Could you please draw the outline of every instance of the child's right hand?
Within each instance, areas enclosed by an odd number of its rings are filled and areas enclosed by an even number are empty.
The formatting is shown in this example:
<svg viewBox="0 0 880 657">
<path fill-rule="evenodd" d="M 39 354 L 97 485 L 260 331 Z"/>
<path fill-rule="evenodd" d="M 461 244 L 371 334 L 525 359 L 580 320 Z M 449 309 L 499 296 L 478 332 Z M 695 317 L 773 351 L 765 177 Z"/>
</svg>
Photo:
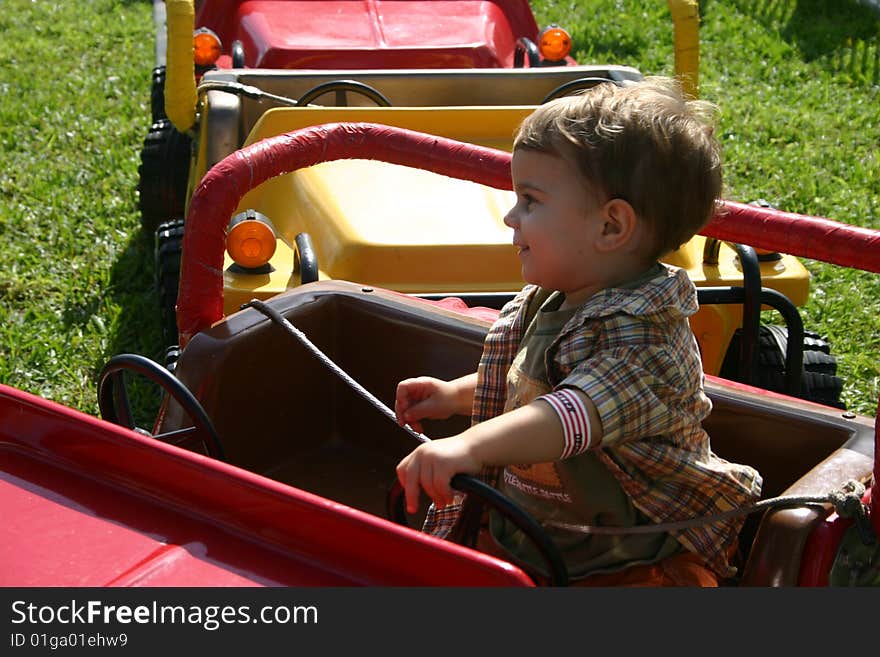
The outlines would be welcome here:
<svg viewBox="0 0 880 657">
<path fill-rule="evenodd" d="M 397 476 L 404 490 L 407 513 L 414 513 L 418 510 L 420 489 L 424 490 L 439 510 L 455 501 L 455 493 L 451 487 L 451 479 L 456 473 L 475 474 L 484 466 L 477 459 L 467 440 L 459 435 L 422 444 L 401 460 L 396 469 Z"/>
<path fill-rule="evenodd" d="M 395 401 L 395 412 L 398 423 L 402 426 L 408 424 L 415 431 L 423 433 L 421 419 L 445 419 L 457 413 L 458 391 L 453 383 L 430 377 L 419 377 L 404 380 L 398 384 Z"/>
</svg>

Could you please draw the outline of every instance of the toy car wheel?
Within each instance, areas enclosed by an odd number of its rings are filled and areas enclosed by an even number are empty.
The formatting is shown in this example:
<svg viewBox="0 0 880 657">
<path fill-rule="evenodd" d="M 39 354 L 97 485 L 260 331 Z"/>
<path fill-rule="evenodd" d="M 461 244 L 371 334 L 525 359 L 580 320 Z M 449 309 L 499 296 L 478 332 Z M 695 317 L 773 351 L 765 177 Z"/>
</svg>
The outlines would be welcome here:
<svg viewBox="0 0 880 657">
<path fill-rule="evenodd" d="M 152 234 L 161 222 L 171 217 L 184 215 L 190 160 L 191 141 L 190 137 L 177 131 L 168 119 L 163 119 L 153 123 L 144 140 L 138 172 L 139 176 L 138 187 L 142 227 L 148 234 Z"/>
<path fill-rule="evenodd" d="M 181 218 L 160 224 L 156 230 L 154 254 L 156 275 L 155 279 L 157 295 L 159 303 L 160 318 L 164 340 L 166 345 L 176 344 L 178 337 L 175 308 L 176 304 L 180 277 L 180 266 L 184 228 L 184 222 Z"/>
<path fill-rule="evenodd" d="M 513 523 L 527 536 L 532 540 L 548 566 L 549 579 L 552 586 L 566 586 L 568 582 L 568 571 L 563 558 L 556 545 L 534 518 L 501 493 L 484 482 L 472 476 L 458 474 L 452 478 L 451 484 L 454 489 L 471 495 L 482 503 L 487 504 Z M 396 477 L 389 491 L 387 502 L 387 511 L 391 520 L 408 527 L 406 516 L 404 491 Z"/>
<path fill-rule="evenodd" d="M 153 437 L 158 440 L 194 451 L 204 450 L 208 455 L 219 460 L 225 460 L 225 453 L 218 435 L 207 413 L 192 393 L 167 369 L 147 358 L 136 354 L 120 354 L 109 360 L 100 373 L 98 383 L 98 401 L 100 413 L 103 419 Z M 193 422 L 193 426 L 185 429 L 154 435 L 135 426 L 130 406 L 123 376 L 126 371 L 140 374 L 158 385 L 179 404 Z"/>
<path fill-rule="evenodd" d="M 803 366 L 800 398 L 842 409 L 844 406 L 840 399 L 843 385 L 842 379 L 837 376 L 837 363 L 826 340 L 814 332 L 804 331 Z M 758 367 L 753 385 L 776 392 L 785 392 L 785 362 L 788 334 L 786 327 L 771 325 L 761 325 L 759 329 L 758 344 Z M 733 336 L 720 371 L 720 376 L 733 380 L 739 380 L 739 355 L 741 336 L 741 331 L 737 330 Z"/>
</svg>

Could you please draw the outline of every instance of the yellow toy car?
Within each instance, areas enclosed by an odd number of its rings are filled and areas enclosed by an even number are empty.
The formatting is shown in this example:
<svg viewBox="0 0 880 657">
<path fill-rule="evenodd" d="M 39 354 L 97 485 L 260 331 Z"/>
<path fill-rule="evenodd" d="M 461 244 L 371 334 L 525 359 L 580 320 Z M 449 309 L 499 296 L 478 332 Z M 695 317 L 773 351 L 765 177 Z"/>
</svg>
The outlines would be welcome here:
<svg viewBox="0 0 880 657">
<path fill-rule="evenodd" d="M 253 297 L 266 299 L 307 281 L 346 280 L 430 298 L 456 295 L 470 304 L 497 308 L 522 285 L 518 261 L 502 218 L 514 201 L 511 191 L 376 160 L 366 156 L 291 171 L 248 189 L 229 215 L 223 279 L 224 314 L 229 314 Z M 643 77 L 638 70 L 623 66 L 578 65 L 564 59 L 550 65 L 441 68 L 338 69 L 219 67 L 203 72 L 196 88 L 191 65 L 177 76 L 169 58 L 168 88 L 189 85 L 192 103 L 178 107 L 166 96 L 168 115 L 193 135 L 187 198 L 195 191 L 207 172 L 239 148 L 247 148 L 289 132 L 323 124 L 360 122 L 392 126 L 506 151 L 519 122 L 544 101 L 610 80 L 621 84 Z M 702 352 L 706 372 L 838 406 L 842 384 L 826 342 L 804 330 L 797 310 L 809 296 L 809 273 L 796 258 L 778 253 L 760 253 L 747 246 L 699 236 L 664 260 L 686 269 L 701 291 L 701 310 L 692 321 Z M 174 309 L 178 294 L 180 255 L 186 225 L 181 217 L 158 227 L 156 244 L 160 302 L 169 343 L 177 341 Z M 676 64 L 692 92 L 696 93 L 695 36 L 680 12 L 697 3 L 669 3 L 677 9 Z M 761 309 L 778 310 L 786 326 L 761 326 Z"/>
</svg>

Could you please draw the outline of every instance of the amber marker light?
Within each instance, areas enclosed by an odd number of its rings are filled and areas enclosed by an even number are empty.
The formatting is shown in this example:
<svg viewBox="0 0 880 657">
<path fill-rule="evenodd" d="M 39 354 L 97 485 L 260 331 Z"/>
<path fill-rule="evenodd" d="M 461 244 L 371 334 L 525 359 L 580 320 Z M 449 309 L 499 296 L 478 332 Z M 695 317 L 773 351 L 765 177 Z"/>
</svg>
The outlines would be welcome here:
<svg viewBox="0 0 880 657">
<path fill-rule="evenodd" d="M 267 264 L 276 251 L 276 233 L 270 220 L 264 215 L 253 210 L 248 210 L 233 217 L 229 225 L 226 240 L 227 251 L 234 262 L 242 267 L 250 269 L 262 267 Z"/>
<path fill-rule="evenodd" d="M 538 43 L 538 47 L 540 52 L 545 59 L 551 61 L 562 61 L 569 53 L 572 46 L 571 38 L 567 31 L 556 25 L 550 25 L 539 34 Z"/>
<path fill-rule="evenodd" d="M 200 66 L 211 66 L 217 61 L 221 54 L 222 50 L 222 45 L 218 35 L 208 28 L 203 27 L 196 29 L 193 35 L 194 53 L 194 63 Z"/>
</svg>

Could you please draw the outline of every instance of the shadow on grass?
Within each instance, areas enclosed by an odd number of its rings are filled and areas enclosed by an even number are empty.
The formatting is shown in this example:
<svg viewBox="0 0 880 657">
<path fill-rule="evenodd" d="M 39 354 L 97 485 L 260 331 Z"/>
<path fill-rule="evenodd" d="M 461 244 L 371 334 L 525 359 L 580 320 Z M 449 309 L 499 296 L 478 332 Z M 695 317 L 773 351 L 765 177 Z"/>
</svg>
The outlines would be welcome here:
<svg viewBox="0 0 880 657">
<path fill-rule="evenodd" d="M 154 278 L 154 259 L 152 239 L 139 230 L 132 237 L 113 265 L 110 276 L 109 301 L 121 310 L 109 333 L 104 362 L 95 363 L 95 381 L 108 360 L 117 354 L 130 353 L 142 355 L 162 364 L 164 350 Z M 126 374 L 124 378 L 137 425 L 149 430 L 158 412 L 162 394 L 156 385 L 136 374 Z"/>
<path fill-rule="evenodd" d="M 865 84 L 880 84 L 880 3 L 864 0 L 839 0 L 833 3 L 826 0 L 735 0 L 735 4 L 739 9 L 764 25 L 779 30 L 779 35 L 788 43 L 796 47 L 802 55 L 805 62 L 816 62 L 832 74 L 845 74 L 855 82 Z"/>
</svg>

